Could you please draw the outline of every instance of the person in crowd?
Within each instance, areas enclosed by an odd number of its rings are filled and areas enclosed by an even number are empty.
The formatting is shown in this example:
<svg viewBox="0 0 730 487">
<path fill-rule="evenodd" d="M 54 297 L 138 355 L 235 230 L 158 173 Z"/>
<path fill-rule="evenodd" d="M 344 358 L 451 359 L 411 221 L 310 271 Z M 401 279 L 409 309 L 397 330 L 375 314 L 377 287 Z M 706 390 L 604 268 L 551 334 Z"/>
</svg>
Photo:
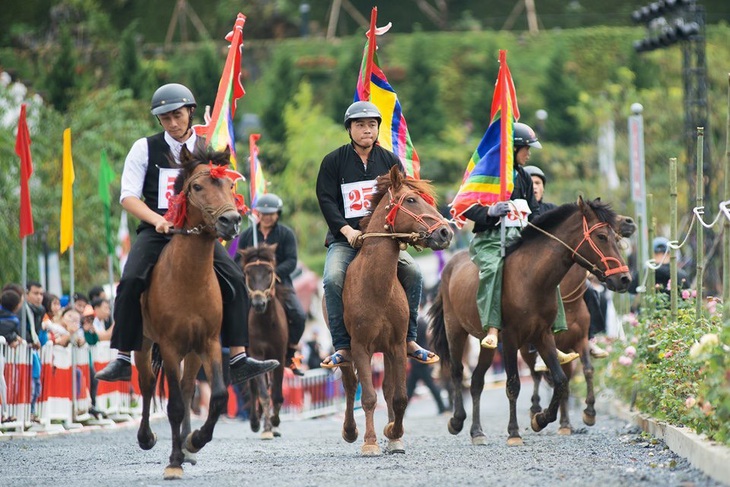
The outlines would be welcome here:
<svg viewBox="0 0 730 487">
<path fill-rule="evenodd" d="M 256 226 L 249 226 L 239 237 L 238 250 L 254 246 L 254 231 L 257 231 L 257 242 L 271 245 L 276 244 L 276 274 L 280 283 L 291 290 L 283 303 L 288 321 L 289 341 L 286 358 L 286 366 L 296 375 L 303 376 L 305 372 L 301 371 L 301 359 L 297 353 L 298 345 L 304 331 L 306 320 L 306 315 L 295 292 L 291 276 L 296 267 L 298 257 L 296 237 L 292 229 L 279 221 L 283 210 L 283 202 L 280 197 L 272 193 L 262 195 L 258 198 L 254 208 L 254 213 L 258 220 Z M 235 256 L 236 262 L 240 262 L 240 253 Z"/>
<path fill-rule="evenodd" d="M 113 323 L 110 305 L 111 302 L 104 289 L 102 286 L 93 286 L 89 291 L 89 302 L 93 307 L 98 298 L 106 301 L 109 306 L 109 313 L 101 312 L 107 318 L 104 318 L 104 329 L 109 330 Z M 99 311 L 95 307 L 95 312 Z M 111 337 L 111 331 L 108 336 Z M 98 331 L 98 325 L 97 328 Z"/>
<path fill-rule="evenodd" d="M 321 362 L 323 359 L 321 345 L 319 341 L 319 329 L 313 329 L 310 339 L 305 344 L 307 351 L 307 367 L 311 370 L 321 367 Z"/>
<path fill-rule="evenodd" d="M 3 292 L 0 298 L 0 337 L 4 338 L 4 343 L 11 348 L 15 348 L 24 341 L 18 333 L 20 328 L 20 323 L 16 314 L 20 311 L 23 303 L 23 297 L 13 290 L 8 290 Z M 16 421 L 16 418 L 7 414 L 8 401 L 7 400 L 7 386 L 4 376 L 5 357 L 0 346 L 0 399 L 2 406 L 0 413 L 1 422 L 3 423 Z"/>
<path fill-rule="evenodd" d="M 106 298 L 96 297 L 92 301 L 90 306 L 93 310 L 94 319 L 92 324 L 99 341 L 110 341 L 114 329 L 107 327 L 107 323 L 110 321 L 111 313 L 110 303 Z"/>
<path fill-rule="evenodd" d="M 44 295 L 42 303 L 43 307 L 46 311 L 42 323 L 42 328 L 45 330 L 54 325 L 60 325 L 62 308 L 59 297 L 54 294 L 46 292 Z"/>
<path fill-rule="evenodd" d="M 413 396 L 417 385 L 420 380 L 430 391 L 435 401 L 439 414 L 445 413 L 446 409 L 441 396 L 441 389 L 435 382 L 432 375 L 433 371 L 433 365 L 418 363 L 419 362 L 411 363 L 411 367 L 407 377 L 406 383 L 407 395 L 409 402 Z M 419 316 L 418 321 L 418 328 L 417 341 L 421 343 L 428 343 L 427 332 L 428 324 L 427 320 Z"/>
<path fill-rule="evenodd" d="M 73 304 L 75 308 L 79 315 L 83 315 L 83 313 L 87 305 L 90 304 L 89 298 L 84 294 L 79 292 L 75 292 L 73 296 Z"/>
<path fill-rule="evenodd" d="M 28 281 L 26 285 L 25 311 L 26 327 L 28 342 L 32 344 L 31 359 L 32 363 L 31 372 L 31 416 L 32 420 L 37 421 L 36 409 L 36 405 L 41 393 L 41 363 L 39 350 L 48 340 L 47 332 L 43 328 L 42 324 L 45 311 L 42 304 L 44 293 L 42 285 L 36 281 Z"/>
<path fill-rule="evenodd" d="M 503 260 L 501 254 L 501 231 L 500 220 L 511 212 L 511 205 L 506 201 L 501 201 L 489 206 L 474 205 L 463 214 L 474 223 L 474 236 L 469 249 L 470 257 L 479 269 L 479 283 L 477 293 L 477 301 L 482 325 L 487 331 L 487 336 L 481 342 L 481 347 L 493 349 L 498 346 L 498 334 L 501 327 L 501 291 Z M 514 150 L 514 187 L 510 200 L 525 200 L 531 212 L 527 219 L 531 219 L 540 214 L 540 207 L 536 199 L 531 176 L 523 169 L 531 155 L 531 148 L 541 149 L 542 147 L 533 129 L 524 123 L 515 123 L 513 132 Z M 552 330 L 558 332 L 568 330 L 563 307 L 558 295 L 558 314 Z M 512 226 L 506 228 L 506 239 L 507 244 L 519 236 L 520 228 Z M 568 363 L 580 356 L 573 352 L 566 354 L 558 350 L 559 363 Z"/>
<path fill-rule="evenodd" d="M 157 88 L 151 99 L 151 114 L 156 117 L 164 130 L 154 135 L 139 139 L 134 143 L 125 160 L 121 184 L 120 202 L 125 210 L 141 221 L 117 289 L 114 310 L 114 326 L 110 344 L 119 351 L 117 358 L 96 375 L 98 379 L 108 381 L 129 380 L 131 376 L 130 351 L 140 349 L 142 342 L 142 316 L 140 298 L 145 289 L 148 275 L 171 236 L 172 223 L 164 217 L 168 207 L 167 195 L 159 189 L 175 179 L 180 169 L 180 152 L 183 146 L 192 152 L 205 141 L 192 130 L 193 115 L 197 105 L 192 93 L 185 85 L 170 83 Z M 221 333 L 223 346 L 231 346 L 230 373 L 234 383 L 240 383 L 279 366 L 276 360 L 260 361 L 247 357 L 245 348 L 248 344 L 247 307 L 247 296 L 241 268 L 235 264 L 221 244 L 215 243 L 214 266 L 217 274 L 225 286 L 234 285 L 234 297 L 223 304 L 223 317 Z"/>
<path fill-rule="evenodd" d="M 367 101 L 359 101 L 350 105 L 344 114 L 344 125 L 351 141 L 323 157 L 316 184 L 318 202 L 328 228 L 325 244 L 327 248 L 323 279 L 326 309 L 335 353 L 325 359 L 321 365 L 326 368 L 334 368 L 351 362 L 350 339 L 343 320 L 342 292 L 347 268 L 357 253 L 358 239 L 364 230 L 359 227 L 360 221 L 368 212 L 364 197 L 354 201 L 349 196 L 356 193 L 362 195 L 372 191 L 378 176 L 385 174 L 394 166 L 401 167 L 401 162 L 396 155 L 380 146 L 377 142 L 382 116 L 374 104 Z M 407 339 L 407 353 L 410 358 L 423 363 L 433 363 L 439 360 L 437 355 L 419 346 L 417 342 L 417 318 L 422 289 L 422 277 L 420 269 L 412 257 L 406 251 L 401 251 L 398 266 L 398 277 L 405 290 L 410 310 Z"/>
<path fill-rule="evenodd" d="M 90 303 L 93 303 L 94 300 L 98 298 L 104 299 L 108 299 L 103 287 L 98 285 L 92 287 L 88 292 L 88 298 Z"/>
<path fill-rule="evenodd" d="M 76 311 L 75 306 L 67 306 L 62 311 L 62 320 L 63 330 L 55 331 L 52 334 L 53 344 L 61 346 L 66 346 L 70 345 L 81 346 L 85 343 L 84 332 L 82 325 L 82 316 Z"/>
<path fill-rule="evenodd" d="M 665 294 L 670 294 L 669 284 L 671 276 L 670 269 L 670 251 L 669 240 L 663 236 L 658 236 L 652 241 L 653 257 L 657 267 L 655 270 L 655 283 L 656 289 Z M 679 289 L 688 289 L 690 284 L 688 277 L 685 271 L 677 268 L 677 277 L 679 284 Z M 632 277 L 632 281 L 629 287 L 629 293 L 636 294 L 639 292 L 639 286 L 643 284 L 639 278 L 638 272 L 636 270 Z"/>
</svg>

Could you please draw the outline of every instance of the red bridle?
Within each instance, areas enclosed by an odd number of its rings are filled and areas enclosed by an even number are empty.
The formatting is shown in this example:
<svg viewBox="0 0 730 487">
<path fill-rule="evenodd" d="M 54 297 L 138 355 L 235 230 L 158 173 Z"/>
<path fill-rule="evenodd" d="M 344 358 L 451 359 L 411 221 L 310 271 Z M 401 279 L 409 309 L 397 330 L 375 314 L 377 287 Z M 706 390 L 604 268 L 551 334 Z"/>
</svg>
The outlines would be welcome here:
<svg viewBox="0 0 730 487">
<path fill-rule="evenodd" d="M 388 207 L 390 210 L 386 217 L 386 222 L 391 232 L 395 231 L 394 227 L 397 214 L 401 210 L 426 228 L 425 232 L 421 232 L 428 236 L 435 230 L 447 222 L 442 216 L 437 217 L 430 214 L 423 214 L 417 215 L 403 206 L 403 202 L 408 195 L 415 194 L 419 196 L 432 206 L 436 206 L 433 198 L 427 194 L 414 191 L 407 191 L 401 195 L 397 203 L 390 188 L 388 189 L 389 199 Z M 425 219 L 427 218 L 437 221 L 433 225 L 429 226 Z"/>
<path fill-rule="evenodd" d="M 621 265 L 621 261 L 617 258 L 605 256 L 591 238 L 591 233 L 599 228 L 609 225 L 606 222 L 600 222 L 595 224 L 589 228 L 587 220 L 585 216 L 583 216 L 583 240 L 572 250 L 573 254 L 573 259 L 575 262 L 575 257 L 580 247 L 587 241 L 591 247 L 601 259 L 601 261 L 605 267 L 606 271 L 600 270 L 594 264 L 592 269 L 600 271 L 607 277 L 614 274 L 628 272 L 629 270 L 628 265 Z M 608 262 L 616 262 L 617 267 L 611 269 Z"/>
<path fill-rule="evenodd" d="M 265 300 L 269 300 L 271 296 L 275 295 L 275 287 L 278 277 L 276 274 L 274 265 L 268 261 L 262 261 L 261 260 L 250 262 L 245 264 L 243 268 L 245 277 L 245 286 L 251 299 L 259 295 Z M 271 281 L 268 288 L 264 290 L 252 289 L 249 282 L 250 276 L 246 271 L 253 266 L 263 266 L 268 268 L 271 273 Z"/>
</svg>

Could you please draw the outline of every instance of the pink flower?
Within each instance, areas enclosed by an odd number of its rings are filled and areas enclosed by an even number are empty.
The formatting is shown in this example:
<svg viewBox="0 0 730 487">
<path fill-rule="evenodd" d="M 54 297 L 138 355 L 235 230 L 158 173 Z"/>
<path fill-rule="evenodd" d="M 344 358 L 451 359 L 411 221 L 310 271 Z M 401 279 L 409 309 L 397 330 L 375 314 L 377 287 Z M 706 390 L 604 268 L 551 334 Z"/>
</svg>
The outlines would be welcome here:
<svg viewBox="0 0 730 487">
<path fill-rule="evenodd" d="M 673 351 L 669 350 L 671 351 L 667 351 L 664 355 L 664 358 L 669 358 L 673 356 Z"/>
<path fill-rule="evenodd" d="M 688 290 L 682 290 L 681 295 L 682 299 L 689 299 L 690 295 L 690 291 Z"/>
<path fill-rule="evenodd" d="M 711 403 L 708 401 L 704 401 L 706 402 L 703 402 L 701 409 L 705 415 L 709 415 L 711 414 L 713 409 Z"/>
<path fill-rule="evenodd" d="M 627 346 L 624 352 L 624 353 L 627 357 L 632 358 L 636 355 L 636 351 L 635 347 L 631 346 Z"/>
<path fill-rule="evenodd" d="M 696 399 L 692 396 L 688 396 L 685 402 L 685 406 L 689 409 L 693 408 L 696 404 Z"/>
<path fill-rule="evenodd" d="M 632 358 L 631 358 L 627 356 L 623 355 L 619 357 L 618 362 L 621 365 L 627 366 L 631 365 L 633 361 Z"/>
<path fill-rule="evenodd" d="M 631 343 L 633 344 L 637 344 L 639 341 L 638 337 L 635 337 L 635 336 L 631 338 Z"/>
<path fill-rule="evenodd" d="M 691 295 L 694 299 L 697 295 L 697 291 L 696 290 L 692 290 L 691 293 Z"/>
<path fill-rule="evenodd" d="M 666 286 L 666 290 L 671 291 L 671 280 L 670 278 L 667 282 Z"/>
<path fill-rule="evenodd" d="M 717 302 L 714 300 L 707 302 L 707 307 L 708 311 L 711 315 L 715 315 L 717 311 Z"/>
</svg>

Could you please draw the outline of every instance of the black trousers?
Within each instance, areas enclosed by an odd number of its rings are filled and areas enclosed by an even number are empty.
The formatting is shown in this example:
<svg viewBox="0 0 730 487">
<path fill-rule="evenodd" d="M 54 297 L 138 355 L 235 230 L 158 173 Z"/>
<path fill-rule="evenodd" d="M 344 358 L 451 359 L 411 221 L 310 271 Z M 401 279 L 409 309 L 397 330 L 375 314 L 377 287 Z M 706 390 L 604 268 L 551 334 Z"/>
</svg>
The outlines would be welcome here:
<svg viewBox="0 0 730 487">
<path fill-rule="evenodd" d="M 289 338 L 289 344 L 297 344 L 300 340 L 304 332 L 306 321 L 306 314 L 293 288 L 292 287 L 283 302 L 288 322 Z"/>
<path fill-rule="evenodd" d="M 114 310 L 115 325 L 111 340 L 111 346 L 122 351 L 140 350 L 143 338 L 143 325 L 140 298 L 147 286 L 149 275 L 166 244 L 170 241 L 171 237 L 157 232 L 152 228 L 144 228 L 139 232 L 131 250 L 117 289 Z M 232 260 L 223 246 L 216 240 L 214 255 L 214 268 L 221 287 L 224 300 L 221 339 L 223 347 L 240 346 L 248 346 L 248 324 L 247 319 L 248 299 L 242 269 Z"/>
</svg>

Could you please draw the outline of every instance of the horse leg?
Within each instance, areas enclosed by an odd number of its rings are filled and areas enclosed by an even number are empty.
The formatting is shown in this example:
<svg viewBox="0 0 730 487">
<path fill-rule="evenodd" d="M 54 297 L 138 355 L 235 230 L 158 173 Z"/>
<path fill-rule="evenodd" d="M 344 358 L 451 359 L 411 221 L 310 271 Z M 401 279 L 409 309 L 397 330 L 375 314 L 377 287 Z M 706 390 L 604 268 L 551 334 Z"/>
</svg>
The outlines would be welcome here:
<svg viewBox="0 0 730 487">
<path fill-rule="evenodd" d="M 377 443 L 377 438 L 374 426 L 374 413 L 377 403 L 377 394 L 374 388 L 372 380 L 371 355 L 361 347 L 353 346 L 352 351 L 354 361 L 358 374 L 359 380 L 362 390 L 361 400 L 363 411 L 365 412 L 366 428 L 364 436 L 365 443 L 361 448 L 361 454 L 365 456 L 381 455 L 381 450 Z"/>
<path fill-rule="evenodd" d="M 395 413 L 393 409 L 393 397 L 396 385 L 396 383 L 393 379 L 393 374 L 389 373 L 388 371 L 393 369 L 394 366 L 393 361 L 393 357 L 389 354 L 384 354 L 384 368 L 385 370 L 383 379 L 382 390 L 386 402 L 388 413 L 388 422 L 392 423 L 395 417 Z"/>
<path fill-rule="evenodd" d="M 156 444 L 157 438 L 155 434 L 151 430 L 149 421 L 151 400 L 154 394 L 156 380 L 151 367 L 151 357 L 150 350 L 153 343 L 145 338 L 142 348 L 139 352 L 134 352 L 135 358 L 135 362 L 138 372 L 138 382 L 142 397 L 143 404 L 142 417 L 138 431 L 137 436 L 139 446 L 144 450 L 149 450 Z"/>
<path fill-rule="evenodd" d="M 352 367 L 341 367 L 342 376 L 342 380 L 346 396 L 346 407 L 345 416 L 343 424 L 342 436 L 345 441 L 352 443 L 357 440 L 359 434 L 354 417 L 354 403 L 358 380 Z"/>
<path fill-rule="evenodd" d="M 273 380 L 271 384 L 271 397 L 273 405 L 273 413 L 271 417 L 271 423 L 276 429 L 280 424 L 280 418 L 279 416 L 280 410 L 284 401 L 283 394 L 283 384 L 284 370 L 282 365 L 273 370 L 272 374 L 273 376 Z M 274 432 L 275 436 L 280 436 L 277 431 Z"/>
<path fill-rule="evenodd" d="M 559 435 L 572 435 L 572 427 L 570 423 L 569 412 L 569 400 L 570 396 L 568 387 L 566 392 L 560 402 L 560 426 L 558 432 Z M 572 376 L 572 362 L 561 366 L 566 375 L 568 385 Z"/>
<path fill-rule="evenodd" d="M 472 426 L 470 432 L 473 445 L 486 445 L 486 437 L 482 430 L 480 418 L 480 401 L 485 381 L 485 374 L 491 365 L 494 355 L 494 349 L 486 349 L 480 347 L 480 352 L 477 366 L 472 374 L 472 380 L 470 390 L 472 398 Z"/>
<path fill-rule="evenodd" d="M 581 355 L 582 366 L 586 384 L 586 407 L 583 412 L 583 423 L 589 426 L 594 426 L 596 419 L 595 403 L 594 380 L 594 369 L 591 362 L 589 348 L 586 340 L 586 346 L 584 346 Z"/>
<path fill-rule="evenodd" d="M 389 411 L 393 411 L 393 417 L 389 418 L 389 422 L 384 429 L 384 434 L 389 440 L 387 447 L 387 453 L 406 453 L 402 439 L 404 433 L 403 418 L 407 406 L 408 400 L 406 389 L 406 379 L 407 357 L 405 345 L 396 348 L 393 355 L 388 354 L 386 359 L 385 378 L 391 377 L 392 391 L 389 402 Z"/>
<path fill-rule="evenodd" d="M 258 432 L 260 428 L 259 398 L 259 383 L 254 379 L 248 380 L 248 384 L 250 392 L 250 409 L 249 420 L 252 432 Z"/>
<path fill-rule="evenodd" d="M 534 415 L 542 411 L 540 404 L 539 390 L 543 374 L 535 371 L 535 365 L 536 355 L 533 353 L 529 353 L 528 347 L 523 347 L 520 349 L 523 359 L 530 369 L 531 376 L 533 380 L 533 392 L 531 399 L 530 418 L 534 417 Z"/>
<path fill-rule="evenodd" d="M 180 433 L 181 424 L 185 414 L 181 388 L 180 385 L 180 365 L 181 357 L 177 356 L 174 352 L 168 351 L 161 346 L 165 372 L 168 384 L 169 397 L 167 411 L 172 434 L 172 451 L 170 457 L 170 462 L 164 471 L 164 479 L 169 480 L 182 478 L 183 471 L 182 464 L 184 457 L 182 450 L 182 443 Z"/>
<path fill-rule="evenodd" d="M 258 385 L 259 391 L 259 402 L 261 407 L 263 423 L 263 430 L 261 434 L 261 440 L 271 440 L 275 437 L 272 430 L 271 415 L 271 398 L 268 381 L 268 374 L 262 374 L 254 378 Z"/>
<path fill-rule="evenodd" d="M 540 432 L 546 425 L 557 420 L 557 415 L 561 400 L 567 393 L 567 378 L 557 358 L 557 351 L 551 329 L 544 334 L 540 343 L 535 343 L 536 347 L 546 363 L 549 369 L 552 381 L 553 389 L 553 394 L 548 409 L 537 414 L 532 418 L 531 425 L 533 431 Z"/>
<path fill-rule="evenodd" d="M 519 394 L 521 385 L 518 368 L 517 357 L 517 348 L 511 341 L 503 339 L 503 357 L 506 375 L 506 392 L 509 402 L 510 416 L 508 426 L 508 438 L 507 442 L 508 446 L 523 446 L 523 441 L 519 433 L 516 410 L 516 404 Z"/>
<path fill-rule="evenodd" d="M 447 332 L 449 352 L 451 358 L 450 367 L 451 385 L 453 408 L 453 414 L 447 424 L 448 431 L 453 435 L 459 434 L 463 427 L 466 416 L 463 400 L 463 361 L 462 361 L 466 340 L 468 335 L 458 323 L 445 312 L 444 316 Z M 457 327 L 456 331 L 451 331 Z"/>
<path fill-rule="evenodd" d="M 198 356 L 194 353 L 190 353 L 184 358 L 183 373 L 183 377 L 181 383 L 182 394 L 185 413 L 181 428 L 181 438 L 187 439 L 191 431 L 191 405 L 195 390 L 195 382 L 197 374 L 201 366 L 201 362 Z M 189 463 L 194 466 L 197 462 L 194 452 L 192 452 L 183 444 L 183 451 L 185 458 L 184 462 Z"/>
<path fill-rule="evenodd" d="M 228 391 L 223 379 L 220 344 L 217 338 L 208 341 L 206 349 L 202 359 L 205 372 L 211 386 L 211 395 L 210 404 L 206 421 L 200 429 L 195 431 L 186 438 L 185 445 L 187 450 L 194 453 L 198 451 L 209 442 L 212 440 L 214 428 L 228 401 Z"/>
</svg>

